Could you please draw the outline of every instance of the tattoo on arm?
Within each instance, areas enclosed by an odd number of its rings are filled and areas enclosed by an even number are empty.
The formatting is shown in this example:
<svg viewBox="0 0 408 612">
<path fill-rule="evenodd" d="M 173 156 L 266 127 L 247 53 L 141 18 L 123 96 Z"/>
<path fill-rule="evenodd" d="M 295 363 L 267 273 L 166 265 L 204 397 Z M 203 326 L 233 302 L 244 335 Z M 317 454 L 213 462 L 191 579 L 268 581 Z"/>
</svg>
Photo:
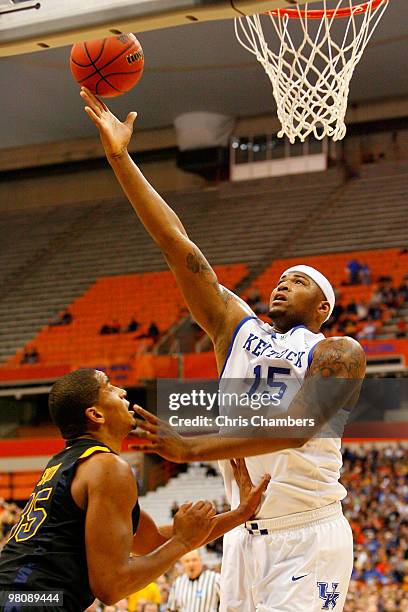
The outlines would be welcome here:
<svg viewBox="0 0 408 612">
<path fill-rule="evenodd" d="M 186 259 L 186 264 L 188 269 L 195 274 L 206 274 L 210 273 L 212 276 L 214 273 L 212 269 L 201 253 L 193 252 L 188 252 Z"/>
<path fill-rule="evenodd" d="M 194 274 L 199 274 L 214 290 L 223 300 L 225 305 L 233 298 L 227 291 L 223 291 L 215 275 L 214 271 L 204 257 L 199 251 L 195 252 L 189 252 L 186 257 L 186 267 Z"/>
<path fill-rule="evenodd" d="M 317 347 L 309 372 L 308 376 L 319 375 L 324 378 L 331 377 L 363 380 L 365 373 L 365 355 L 363 349 L 357 342 L 347 338 L 328 338 L 324 343 L 321 350 Z"/>
</svg>

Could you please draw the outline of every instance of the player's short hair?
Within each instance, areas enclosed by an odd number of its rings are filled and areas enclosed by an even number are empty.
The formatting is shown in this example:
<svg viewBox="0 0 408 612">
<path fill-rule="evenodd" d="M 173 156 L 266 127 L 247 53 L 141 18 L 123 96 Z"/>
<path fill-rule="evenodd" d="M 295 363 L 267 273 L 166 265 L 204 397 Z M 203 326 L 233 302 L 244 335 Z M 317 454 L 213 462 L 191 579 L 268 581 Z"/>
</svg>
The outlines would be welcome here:
<svg viewBox="0 0 408 612">
<path fill-rule="evenodd" d="M 82 368 L 74 371 L 63 376 L 56 381 L 51 389 L 48 402 L 51 419 L 60 430 L 62 435 L 66 439 L 71 439 L 84 434 L 87 430 L 87 422 L 85 410 L 98 402 L 100 386 L 100 382 L 97 377 L 94 369 L 86 368 Z"/>
</svg>

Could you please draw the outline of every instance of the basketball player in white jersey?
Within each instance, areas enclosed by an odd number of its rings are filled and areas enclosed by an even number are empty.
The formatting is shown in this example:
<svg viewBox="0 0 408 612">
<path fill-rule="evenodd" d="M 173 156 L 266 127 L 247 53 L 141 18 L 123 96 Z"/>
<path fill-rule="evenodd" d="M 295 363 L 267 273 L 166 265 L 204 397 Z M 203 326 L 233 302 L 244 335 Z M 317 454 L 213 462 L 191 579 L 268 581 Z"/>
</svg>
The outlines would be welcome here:
<svg viewBox="0 0 408 612">
<path fill-rule="evenodd" d="M 352 568 L 352 537 L 350 528 L 342 513 L 340 501 L 347 493 L 338 481 L 341 464 L 340 439 L 333 437 L 313 437 L 315 431 L 301 437 L 238 438 L 214 436 L 183 438 L 159 419 L 140 409 L 139 413 L 147 420 L 139 422 L 150 444 L 148 448 L 171 460 L 180 462 L 245 457 L 251 480 L 256 483 L 267 471 L 272 477 L 262 503 L 252 521 L 232 531 L 225 539 L 221 587 L 221 611 L 226 612 L 314 612 L 320 610 L 343 609 Z M 130 113 L 124 123 L 120 122 L 103 103 L 86 90 L 82 90 L 81 95 L 86 104 L 85 111 L 98 128 L 108 161 L 140 220 L 164 254 L 194 318 L 212 339 L 221 380 L 227 390 L 230 379 L 251 380 L 253 389 L 265 382 L 280 394 L 281 408 L 297 415 L 314 408 L 305 391 L 309 382 L 320 377 L 334 385 L 344 379 L 355 383 L 334 394 L 328 407 L 323 400 L 318 410 L 330 412 L 323 421 L 333 417 L 345 420 L 343 409 L 348 407 L 365 373 L 365 357 L 361 346 L 351 338 L 325 338 L 319 329 L 334 308 L 334 292 L 328 280 L 314 268 L 299 266 L 285 270 L 271 294 L 270 311 L 273 326 L 262 323 L 242 300 L 220 285 L 214 272 L 201 252 L 190 240 L 180 220 L 143 176 L 127 152 L 136 114 Z M 227 494 L 233 508 L 239 503 L 239 494 L 230 465 L 223 461 L 222 468 Z M 319 403 L 320 399 L 315 393 L 312 401 Z"/>
</svg>

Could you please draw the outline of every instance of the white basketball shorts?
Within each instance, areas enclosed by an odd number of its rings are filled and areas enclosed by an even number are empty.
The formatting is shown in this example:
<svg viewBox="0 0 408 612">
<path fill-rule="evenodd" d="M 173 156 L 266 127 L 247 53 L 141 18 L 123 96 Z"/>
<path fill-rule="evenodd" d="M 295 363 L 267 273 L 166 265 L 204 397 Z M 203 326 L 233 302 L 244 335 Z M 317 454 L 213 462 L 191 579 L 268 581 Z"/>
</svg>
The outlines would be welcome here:
<svg viewBox="0 0 408 612">
<path fill-rule="evenodd" d="M 231 531 L 224 536 L 224 547 L 221 576 L 221 601 L 220 612 L 317 612 L 323 610 L 343 611 L 353 565 L 353 544 L 351 528 L 342 513 L 341 504 L 337 502 L 323 508 L 275 519 L 252 521 Z"/>
</svg>

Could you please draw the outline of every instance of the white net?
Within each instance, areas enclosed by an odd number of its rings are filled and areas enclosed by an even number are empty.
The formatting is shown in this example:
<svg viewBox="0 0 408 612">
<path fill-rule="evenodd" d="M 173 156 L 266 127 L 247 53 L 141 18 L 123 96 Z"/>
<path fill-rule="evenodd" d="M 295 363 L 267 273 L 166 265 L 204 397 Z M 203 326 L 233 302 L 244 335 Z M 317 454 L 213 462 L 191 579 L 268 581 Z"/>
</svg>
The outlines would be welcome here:
<svg viewBox="0 0 408 612">
<path fill-rule="evenodd" d="M 321 15 L 317 21 L 317 11 L 309 12 L 309 4 L 293 10 L 297 18 L 289 18 L 285 11 L 279 11 L 235 19 L 235 31 L 240 44 L 256 56 L 270 78 L 277 107 L 277 114 L 282 126 L 279 137 L 287 136 L 292 144 L 297 137 L 303 142 L 310 133 L 319 140 L 327 136 L 336 141 L 342 139 L 346 132 L 345 118 L 351 78 L 364 50 L 388 5 L 388 0 L 372 0 L 365 4 L 366 12 L 361 10 L 361 1 L 358 5 L 355 0 L 322 0 Z M 277 38 L 276 50 L 272 50 L 266 39 L 266 29 L 271 22 Z M 351 14 L 340 19 L 343 10 L 349 8 Z"/>
</svg>

